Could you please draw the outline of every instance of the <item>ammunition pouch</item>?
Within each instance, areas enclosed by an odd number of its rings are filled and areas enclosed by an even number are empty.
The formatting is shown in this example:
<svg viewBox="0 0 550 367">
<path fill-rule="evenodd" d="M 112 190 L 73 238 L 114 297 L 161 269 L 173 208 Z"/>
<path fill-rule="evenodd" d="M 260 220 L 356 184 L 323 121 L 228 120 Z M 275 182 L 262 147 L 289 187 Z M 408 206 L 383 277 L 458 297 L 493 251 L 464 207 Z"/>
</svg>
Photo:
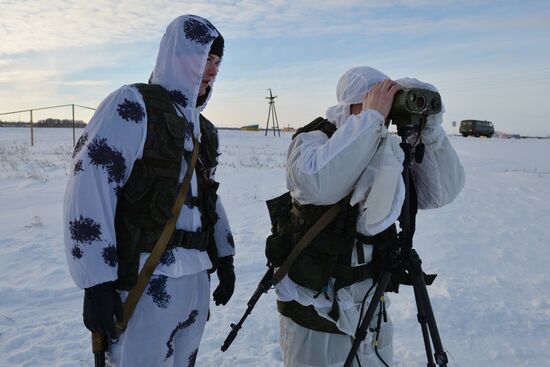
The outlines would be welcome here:
<svg viewBox="0 0 550 367">
<path fill-rule="evenodd" d="M 313 306 L 304 306 L 297 302 L 296 301 L 284 302 L 277 300 L 277 309 L 282 315 L 291 319 L 299 325 L 308 329 L 315 330 L 321 332 L 339 334 L 345 335 L 336 327 L 336 325 L 327 319 L 320 316 L 318 314 Z"/>
<path fill-rule="evenodd" d="M 392 225 L 383 231 L 374 236 L 365 236 L 356 232 L 356 238 L 362 243 L 373 244 L 372 263 L 372 267 L 373 279 L 378 279 L 383 270 L 389 270 L 396 266 L 395 264 L 391 264 L 389 253 L 398 246 L 398 240 L 396 226 Z M 385 290 L 387 292 L 393 292 L 397 293 L 399 288 L 399 283 L 397 275 L 392 275 Z"/>
<path fill-rule="evenodd" d="M 276 267 L 280 267 L 286 259 L 290 253 L 293 247 L 292 246 L 293 242 L 291 237 L 289 234 L 282 232 L 278 232 L 270 235 L 266 240 L 266 245 L 265 254 L 270 263 Z"/>
<path fill-rule="evenodd" d="M 216 211 L 216 205 L 218 197 L 217 192 L 219 185 L 219 183 L 209 178 L 206 173 L 206 169 L 200 166 L 197 170 L 197 174 L 199 189 L 198 205 L 201 210 L 201 219 L 202 227 L 208 229 L 213 229 L 214 226 L 219 218 Z"/>
<path fill-rule="evenodd" d="M 212 231 L 194 232 L 183 230 L 175 230 L 173 235 L 170 241 L 168 246 L 169 248 L 180 247 L 190 249 L 195 249 L 201 251 L 205 251 L 211 244 L 212 239 L 213 235 Z"/>
<path fill-rule="evenodd" d="M 265 254 L 268 261 L 276 267 L 280 267 L 286 258 L 287 258 L 293 247 L 293 244 L 297 242 L 293 240 L 293 229 L 290 222 L 290 212 L 292 205 L 292 199 L 290 193 L 286 192 L 285 194 L 270 200 L 266 202 L 271 221 L 272 226 L 271 230 L 272 234 L 267 237 L 266 242 Z"/>
<path fill-rule="evenodd" d="M 322 290 L 327 284 L 330 277 L 336 276 L 337 268 L 340 275 L 354 274 L 354 279 L 358 279 L 351 270 L 346 271 L 342 270 L 350 267 L 351 254 L 355 240 L 353 234 L 355 230 L 356 208 L 348 207 L 339 214 L 336 219 L 320 232 L 300 254 L 291 266 L 288 273 L 289 278 L 299 285 L 318 291 Z M 331 206 L 320 206 L 308 205 L 302 206 L 292 201 L 291 194 L 287 193 L 267 202 L 272 224 L 272 234 L 266 239 L 266 256 L 270 263 L 276 266 L 280 266 L 303 235 Z"/>
<path fill-rule="evenodd" d="M 356 208 L 348 206 L 340 211 L 337 217 L 317 235 L 298 257 L 290 268 L 288 275 L 291 280 L 300 285 L 320 292 L 328 283 L 330 277 L 336 277 L 335 270 L 351 266 L 351 255 L 355 241 L 354 237 L 357 212 Z M 331 206 L 300 205 L 294 201 L 290 215 L 293 227 L 298 229 L 292 239 L 298 240 Z"/>
</svg>

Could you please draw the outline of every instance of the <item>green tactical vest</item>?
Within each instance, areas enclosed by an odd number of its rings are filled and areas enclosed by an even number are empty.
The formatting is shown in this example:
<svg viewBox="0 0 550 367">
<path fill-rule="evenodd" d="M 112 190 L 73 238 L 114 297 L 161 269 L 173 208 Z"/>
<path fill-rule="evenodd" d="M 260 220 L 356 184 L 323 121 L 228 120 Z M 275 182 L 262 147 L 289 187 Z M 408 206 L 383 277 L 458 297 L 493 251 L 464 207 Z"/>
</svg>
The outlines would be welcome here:
<svg viewBox="0 0 550 367">
<path fill-rule="evenodd" d="M 136 84 L 144 99 L 147 115 L 147 134 L 142 157 L 135 161 L 129 179 L 119 192 L 115 217 L 118 263 L 118 271 L 117 288 L 127 290 L 133 287 L 137 279 L 140 253 L 151 251 L 159 237 L 167 220 L 171 217 L 171 213 L 179 188 L 179 177 L 182 159 L 190 159 L 190 154 L 185 152 L 184 143 L 191 133 L 187 131 L 188 121 L 183 117 L 179 117 L 167 92 L 161 86 L 149 84 Z M 202 224 L 201 232 L 187 232 L 193 234 L 205 234 L 209 239 L 206 249 L 213 258 L 216 248 L 213 238 L 213 228 L 217 218 L 215 210 L 217 183 L 209 179 L 210 170 L 215 170 L 218 145 L 217 132 L 214 126 L 201 115 L 200 118 L 202 135 L 196 169 L 199 190 L 199 197 L 189 201 L 200 207 Z M 182 246 L 172 241 L 177 234 L 177 229 L 168 247 Z M 191 243 L 187 247 L 193 248 Z"/>
<path fill-rule="evenodd" d="M 339 289 L 369 278 L 376 278 L 380 270 L 377 255 L 389 241 L 395 240 L 395 225 L 375 236 L 368 237 L 357 234 L 356 227 L 358 208 L 348 205 L 337 217 L 314 238 L 292 264 L 288 273 L 289 278 L 297 284 L 321 293 L 327 285 L 330 278 L 335 278 L 334 290 L 335 294 Z M 291 198 L 288 192 L 267 202 L 272 225 L 272 234 L 266 239 L 266 256 L 273 265 L 280 266 L 303 235 L 331 206 L 301 205 Z M 297 323 L 310 329 L 326 332 L 339 333 L 334 325 L 317 315 L 313 307 L 305 307 L 295 302 L 279 302 L 277 307 L 280 313 L 292 319 Z M 354 246 L 358 246 L 358 252 L 362 253 L 363 242 L 375 245 L 372 262 L 361 266 L 351 267 L 351 258 Z M 309 124 L 297 130 L 293 138 L 302 133 L 316 130 L 324 133 L 330 138 L 337 128 L 326 119 L 318 118 Z M 339 319 L 338 308 L 335 300 L 330 316 L 335 320 Z"/>
</svg>

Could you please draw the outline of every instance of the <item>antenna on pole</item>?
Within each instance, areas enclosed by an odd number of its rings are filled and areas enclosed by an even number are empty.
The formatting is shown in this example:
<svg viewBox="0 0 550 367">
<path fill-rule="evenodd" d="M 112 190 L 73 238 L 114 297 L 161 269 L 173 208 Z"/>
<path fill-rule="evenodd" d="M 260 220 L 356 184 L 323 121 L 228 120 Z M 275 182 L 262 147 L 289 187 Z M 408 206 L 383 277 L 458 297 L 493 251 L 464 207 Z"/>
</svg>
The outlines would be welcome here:
<svg viewBox="0 0 550 367">
<path fill-rule="evenodd" d="M 273 96 L 271 89 L 270 87 L 269 90 L 269 96 L 264 98 L 269 100 L 268 104 L 269 104 L 268 114 L 267 118 L 267 122 L 265 131 L 265 135 L 266 137 L 269 129 L 270 117 L 272 121 L 272 125 L 274 136 L 275 136 L 277 131 L 279 138 L 280 136 L 280 130 L 279 126 L 278 119 L 275 107 L 275 101 L 274 101 L 277 96 Z"/>
</svg>

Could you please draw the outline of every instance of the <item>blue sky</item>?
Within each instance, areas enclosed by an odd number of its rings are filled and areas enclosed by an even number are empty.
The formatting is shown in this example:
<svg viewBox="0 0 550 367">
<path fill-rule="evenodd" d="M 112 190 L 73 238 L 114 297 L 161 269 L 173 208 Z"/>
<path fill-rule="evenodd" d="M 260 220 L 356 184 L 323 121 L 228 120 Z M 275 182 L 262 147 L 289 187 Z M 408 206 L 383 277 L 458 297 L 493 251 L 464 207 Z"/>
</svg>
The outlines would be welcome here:
<svg viewBox="0 0 550 367">
<path fill-rule="evenodd" d="M 471 118 L 492 120 L 499 131 L 529 135 L 550 135 L 550 121 L 545 106 L 550 105 L 550 1 L 455 1 L 451 0 L 335 1 L 274 0 L 269 2 L 252 0 L 234 1 L 120 1 L 115 4 L 107 0 L 86 1 L 56 0 L 44 1 L 22 0 L 16 1 L 0 0 L 0 112 L 71 103 L 96 107 L 107 94 L 123 85 L 146 81 L 153 67 L 160 39 L 167 24 L 178 15 L 189 13 L 204 16 L 214 23 L 226 39 L 226 51 L 210 104 L 204 113 L 219 126 L 239 126 L 256 122 L 265 127 L 268 107 L 264 98 L 271 87 L 277 96 L 276 105 L 280 125 L 298 127 L 324 114 L 326 108 L 335 103 L 336 82 L 342 73 L 353 66 L 364 65 L 375 67 L 393 78 L 414 77 L 433 84 L 440 90 L 446 110 L 444 125 L 449 133 L 455 132 L 451 122 Z M 70 109 L 35 112 L 35 120 L 51 116 L 65 118 L 70 117 Z M 28 113 L 0 117 L 4 120 L 28 120 Z M 77 118 L 87 120 L 90 115 L 86 110 L 77 109 Z"/>
</svg>

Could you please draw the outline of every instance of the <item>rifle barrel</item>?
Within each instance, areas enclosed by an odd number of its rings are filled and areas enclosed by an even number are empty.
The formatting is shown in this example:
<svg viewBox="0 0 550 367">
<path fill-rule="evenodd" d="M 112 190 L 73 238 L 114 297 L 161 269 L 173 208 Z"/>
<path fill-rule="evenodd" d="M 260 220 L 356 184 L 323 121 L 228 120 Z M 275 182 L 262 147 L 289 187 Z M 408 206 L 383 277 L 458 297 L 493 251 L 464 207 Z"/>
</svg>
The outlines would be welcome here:
<svg viewBox="0 0 550 367">
<path fill-rule="evenodd" d="M 236 337 L 239 330 L 240 330 L 243 321 L 244 321 L 242 318 L 238 325 L 232 324 L 231 325 L 232 330 L 226 338 L 221 348 L 221 349 L 224 353 L 229 347 L 232 343 Z"/>
<path fill-rule="evenodd" d="M 221 348 L 222 351 L 225 352 L 233 342 L 247 317 L 251 314 L 252 310 L 259 299 L 263 293 L 267 293 L 271 286 L 273 277 L 274 267 L 270 266 L 265 274 L 262 278 L 258 286 L 248 302 L 246 311 L 237 324 L 231 324 L 231 331 L 226 338 Z"/>
</svg>

